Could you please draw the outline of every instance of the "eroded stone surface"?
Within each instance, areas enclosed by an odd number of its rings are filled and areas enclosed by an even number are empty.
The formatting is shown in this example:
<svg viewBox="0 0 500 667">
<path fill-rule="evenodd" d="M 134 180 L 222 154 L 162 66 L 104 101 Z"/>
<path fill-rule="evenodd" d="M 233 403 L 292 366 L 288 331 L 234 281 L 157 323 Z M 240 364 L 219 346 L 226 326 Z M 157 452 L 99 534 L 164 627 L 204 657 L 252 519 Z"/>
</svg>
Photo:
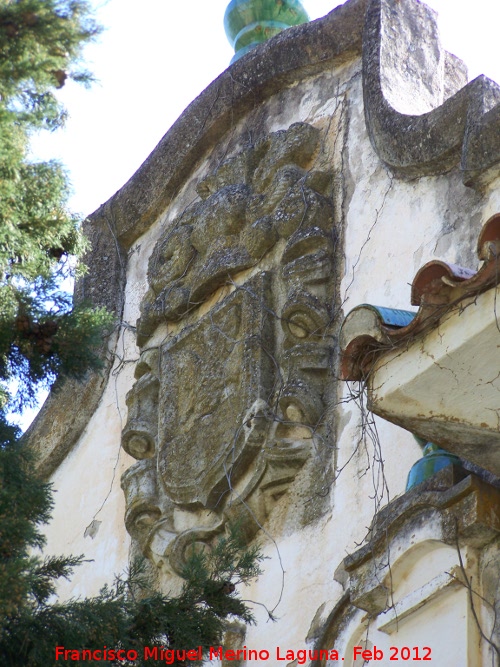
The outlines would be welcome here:
<svg viewBox="0 0 500 667">
<path fill-rule="evenodd" d="M 200 304 L 232 275 L 256 265 L 281 237 L 287 237 L 299 228 L 305 227 L 318 215 L 327 225 L 331 218 L 331 204 L 328 199 L 305 184 L 307 173 L 303 168 L 309 166 L 319 147 L 319 131 L 304 123 L 297 123 L 287 131 L 278 132 L 225 163 L 199 184 L 198 191 L 204 198 L 184 211 L 158 242 L 149 263 L 148 278 L 150 288 L 141 306 L 138 342 L 142 345 L 161 322 L 178 320 Z"/>
<path fill-rule="evenodd" d="M 184 210 L 160 236 L 149 261 L 148 290 L 142 302 L 137 338 L 142 352 L 136 371 L 137 382 L 127 396 L 128 419 L 122 434 L 122 446 L 139 461 L 122 478 L 127 504 L 126 526 L 143 551 L 158 567 L 180 572 L 186 548 L 194 542 L 201 548 L 223 530 L 226 521 L 238 522 L 249 540 L 256 534 L 319 442 L 318 438 L 324 432 L 325 386 L 331 371 L 336 270 L 334 262 L 337 228 L 331 172 L 315 169 L 323 138 L 321 130 L 305 123 L 297 123 L 265 137 L 228 158 L 196 186 L 201 199 Z"/>
<path fill-rule="evenodd" d="M 363 81 L 366 123 L 373 146 L 382 160 L 399 174 L 412 177 L 442 173 L 460 162 L 465 184 L 476 187 L 482 186 L 497 176 L 500 162 L 500 142 L 498 130 L 498 120 L 500 112 L 500 87 L 485 76 L 480 76 L 467 84 L 461 66 L 445 55 L 439 40 L 435 13 L 423 3 L 417 3 L 412 0 L 371 0 L 367 10 L 363 40 Z M 407 94 L 408 86 L 413 88 L 413 96 Z"/>
</svg>

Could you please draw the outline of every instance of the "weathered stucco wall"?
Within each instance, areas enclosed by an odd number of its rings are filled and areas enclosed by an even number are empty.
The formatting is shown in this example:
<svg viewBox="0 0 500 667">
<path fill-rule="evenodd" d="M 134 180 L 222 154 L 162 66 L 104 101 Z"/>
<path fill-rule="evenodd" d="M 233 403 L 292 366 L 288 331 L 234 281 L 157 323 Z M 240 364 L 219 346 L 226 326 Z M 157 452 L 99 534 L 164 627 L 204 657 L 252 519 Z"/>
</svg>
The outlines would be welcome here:
<svg viewBox="0 0 500 667">
<path fill-rule="evenodd" d="M 435 26 L 424 7 L 411 0 L 350 1 L 321 21 L 289 31 L 240 60 L 193 103 L 130 182 L 89 220 L 89 233 L 95 242 L 89 261 L 92 270 L 78 290 L 116 309 L 119 323 L 110 343 L 108 374 L 52 398 L 30 433 L 42 455 L 41 471 L 50 475 L 57 491 L 54 518 L 48 532 L 48 551 L 82 553 L 96 562 L 83 566 L 60 593 L 90 595 L 126 566 L 130 550 L 142 550 L 155 566 L 160 587 L 173 590 L 188 541 L 210 543 L 234 517 L 242 520 L 249 540 L 258 540 L 266 557 L 264 574 L 244 595 L 272 609 L 279 621 L 269 624 L 265 607 L 255 606 L 256 625 L 248 628 L 243 644 L 276 657 L 276 649 L 335 648 L 346 652 L 346 665 L 353 665 L 352 646 L 365 643 L 367 610 L 377 617 L 369 640 L 388 653 L 390 646 L 432 646 L 437 664 L 480 665 L 483 660 L 466 590 L 445 578 L 449 568 L 482 578 L 483 551 L 488 546 L 489 562 L 499 557 L 492 544 L 500 527 L 496 519 L 479 531 L 469 506 L 460 510 L 463 494 L 479 507 L 498 508 L 481 481 L 471 483 L 450 503 L 469 519 L 458 532 L 465 565 L 461 567 L 442 494 L 451 496 L 465 475 L 438 480 L 421 503 L 404 493 L 407 473 L 421 452 L 410 433 L 367 413 L 364 395 L 357 386 L 338 381 L 338 330 L 346 312 L 363 302 L 407 310 L 411 280 L 421 265 L 435 257 L 476 269 L 475 243 L 483 222 L 500 209 L 497 140 L 493 138 L 483 165 L 473 135 L 478 124 L 495 138 L 497 88 L 489 83 L 480 109 L 475 91 L 463 93 L 463 66 L 438 47 Z M 386 617 L 360 546 L 366 543 L 387 556 L 374 537 L 373 517 L 394 498 L 386 518 L 394 568 L 391 604 L 403 614 L 400 625 Z M 409 41 L 421 25 L 420 57 L 407 68 L 391 61 L 387 21 Z M 426 113 L 427 138 L 452 117 L 461 128 L 426 147 L 417 114 Z M 411 78 L 419 77 L 419 61 L 428 79 L 411 86 Z M 445 630 L 451 634 L 445 646 L 440 638 Z M 370 19 L 362 37 L 366 7 Z M 390 118 L 395 136 L 386 137 Z M 422 573 L 420 558 L 432 565 Z M 412 152 L 412 142 L 421 140 L 420 149 Z M 67 412 L 81 410 L 78 420 Z"/>
</svg>

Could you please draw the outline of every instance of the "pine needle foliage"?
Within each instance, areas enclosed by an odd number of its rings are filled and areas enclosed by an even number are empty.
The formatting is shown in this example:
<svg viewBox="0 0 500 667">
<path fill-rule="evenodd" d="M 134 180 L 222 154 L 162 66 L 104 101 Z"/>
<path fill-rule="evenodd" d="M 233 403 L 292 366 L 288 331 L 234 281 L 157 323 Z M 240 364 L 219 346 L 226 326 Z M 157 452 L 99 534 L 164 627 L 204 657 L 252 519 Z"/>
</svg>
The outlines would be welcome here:
<svg viewBox="0 0 500 667">
<path fill-rule="evenodd" d="M 57 376 L 82 377 L 88 369 L 99 367 L 103 331 L 111 325 L 111 318 L 104 311 L 81 304 L 72 310 L 71 299 L 59 286 L 75 272 L 73 258 L 85 251 L 85 242 L 79 230 L 80 219 L 68 211 L 67 204 L 69 189 L 67 175 L 62 166 L 55 161 L 33 162 L 28 159 L 29 141 L 33 132 L 45 129 L 53 130 L 63 125 L 66 114 L 57 97 L 57 90 L 69 79 L 88 84 L 93 78 L 82 66 L 82 48 L 100 32 L 91 15 L 89 4 L 80 0 L 0 0 L 0 387 L 0 409 L 19 410 L 34 403 L 39 386 L 50 386 Z M 12 387 L 17 387 L 16 395 L 11 397 Z"/>
<path fill-rule="evenodd" d="M 183 651 L 200 648 L 205 656 L 211 646 L 221 646 L 228 619 L 238 619 L 247 623 L 253 623 L 253 617 L 244 601 L 238 595 L 236 586 L 248 583 L 259 574 L 262 557 L 257 548 L 246 548 L 237 529 L 233 528 L 208 551 L 200 552 L 193 548 L 183 572 L 184 582 L 180 595 L 174 597 L 156 592 L 151 588 L 142 562 L 134 563 L 129 572 L 101 590 L 99 595 L 92 598 L 70 600 L 63 603 L 53 599 L 59 577 L 69 578 L 74 568 L 82 562 L 82 557 L 38 557 L 33 550 L 44 546 L 41 527 L 49 520 L 52 504 L 50 487 L 33 476 L 29 452 L 20 447 L 15 429 L 4 422 L 0 426 L 1 450 L 0 463 L 0 650 L 2 667 L 48 667 L 61 663 L 55 660 L 56 646 L 79 651 L 123 648 L 137 651 L 139 658 L 132 663 L 135 667 L 152 664 L 150 660 L 143 661 L 145 647 Z M 71 664 L 98 665 L 101 661 L 88 660 L 81 662 L 72 660 Z M 123 660 L 107 660 L 108 665 L 124 665 Z M 171 664 L 181 667 L 186 663 L 179 660 Z"/>
</svg>

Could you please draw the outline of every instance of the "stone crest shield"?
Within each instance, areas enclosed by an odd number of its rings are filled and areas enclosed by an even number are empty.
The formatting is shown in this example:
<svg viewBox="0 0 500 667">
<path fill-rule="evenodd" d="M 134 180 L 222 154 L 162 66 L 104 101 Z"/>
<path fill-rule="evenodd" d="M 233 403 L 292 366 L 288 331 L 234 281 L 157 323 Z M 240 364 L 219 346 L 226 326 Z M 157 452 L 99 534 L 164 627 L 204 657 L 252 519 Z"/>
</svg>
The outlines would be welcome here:
<svg viewBox="0 0 500 667">
<path fill-rule="evenodd" d="M 254 459 L 258 450 L 250 435 L 252 418 L 269 404 L 272 390 L 272 323 L 270 317 L 270 275 L 264 273 L 249 281 L 244 290 L 237 290 L 198 322 L 162 346 L 160 357 L 161 376 L 169 379 L 161 385 L 159 396 L 158 468 L 165 490 L 174 502 L 182 504 L 197 504 L 213 507 Z"/>
<path fill-rule="evenodd" d="M 309 124 L 300 123 L 267 136 L 221 163 L 196 186 L 200 197 L 161 232 L 148 264 L 148 290 L 142 301 L 136 339 L 141 350 L 135 384 L 127 397 L 128 419 L 122 434 L 122 447 L 139 461 L 121 478 L 127 501 L 126 526 L 145 554 L 158 564 L 166 562 L 180 573 L 186 547 L 194 542 L 207 545 L 228 521 L 239 521 L 248 540 L 258 531 L 320 441 L 325 410 L 324 392 L 331 363 L 331 326 L 335 316 L 333 283 L 336 231 L 331 172 L 312 168 L 321 150 L 321 132 Z"/>
</svg>

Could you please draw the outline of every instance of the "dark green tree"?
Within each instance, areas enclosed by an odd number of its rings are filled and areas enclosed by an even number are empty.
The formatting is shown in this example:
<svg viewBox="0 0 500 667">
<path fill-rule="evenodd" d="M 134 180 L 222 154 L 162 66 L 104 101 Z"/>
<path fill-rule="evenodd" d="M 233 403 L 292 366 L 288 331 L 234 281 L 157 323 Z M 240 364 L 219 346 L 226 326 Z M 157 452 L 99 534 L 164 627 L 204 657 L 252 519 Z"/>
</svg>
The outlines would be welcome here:
<svg viewBox="0 0 500 667">
<path fill-rule="evenodd" d="M 30 550 L 44 545 L 40 527 L 50 516 L 51 500 L 49 486 L 33 477 L 30 467 L 29 454 L 9 446 L 4 438 L 17 438 L 13 430 L 4 424 L 0 470 L 0 527 L 1 535 L 0 558 L 0 653 L 2 667 L 47 667 L 62 663 L 55 660 L 57 646 L 73 650 L 116 650 L 137 651 L 138 659 L 133 665 L 151 665 L 151 660 L 144 661 L 144 647 L 180 651 L 179 659 L 172 663 L 181 667 L 183 652 L 201 646 L 203 654 L 211 647 L 222 644 L 227 618 L 238 618 L 245 622 L 252 622 L 252 617 L 245 603 L 237 597 L 236 586 L 249 581 L 259 574 L 260 555 L 256 548 L 248 549 L 242 545 L 236 529 L 216 543 L 211 551 L 201 553 L 194 550 L 183 573 L 185 581 L 181 593 L 175 598 L 150 590 L 147 580 L 139 565 L 134 565 L 126 577 L 119 578 L 96 597 L 59 603 L 52 600 L 58 577 L 70 577 L 73 568 L 79 564 L 80 558 L 53 557 L 42 559 L 33 555 Z M 72 659 L 71 664 L 98 665 L 102 661 Z M 109 659 L 107 665 L 124 665 L 122 660 Z"/>
<path fill-rule="evenodd" d="M 65 113 L 57 99 L 57 91 L 69 78 L 87 84 L 92 78 L 81 66 L 82 47 L 99 33 L 87 3 L 80 0 L 0 0 L 0 666 L 5 667 L 47 667 L 55 663 L 55 646 L 79 649 L 126 648 L 141 651 L 143 646 L 182 649 L 220 644 L 227 617 L 251 621 L 249 610 L 237 596 L 235 586 L 258 574 L 259 552 L 243 548 L 235 534 L 226 535 L 208 554 L 193 553 L 186 569 L 184 586 L 178 598 L 166 597 L 150 590 L 137 565 L 94 598 L 59 603 L 54 595 L 58 577 L 70 577 L 73 568 L 81 562 L 81 557 L 41 558 L 39 549 L 45 544 L 41 529 L 49 519 L 52 503 L 50 487 L 35 476 L 30 452 L 22 445 L 19 429 L 9 424 L 8 413 L 34 403 L 40 386 L 50 386 L 56 378 L 83 378 L 87 370 L 99 368 L 103 334 L 113 324 L 109 313 L 82 303 L 75 308 L 60 283 L 73 274 L 74 259 L 85 249 L 78 218 L 67 210 L 68 182 L 63 168 L 55 162 L 31 162 L 27 156 L 32 132 L 57 129 L 64 123 Z"/>
<path fill-rule="evenodd" d="M 79 219 L 67 209 L 68 183 L 63 167 L 56 162 L 32 162 L 27 159 L 30 136 L 41 129 L 55 130 L 65 122 L 65 112 L 55 96 L 67 79 L 88 83 L 92 78 L 81 66 L 82 48 L 100 32 L 91 17 L 87 3 L 76 0 L 0 0 L 0 358 L 1 408 L 10 400 L 9 408 L 19 409 L 34 402 L 39 385 L 51 385 L 57 375 L 80 377 L 91 367 L 99 363 L 98 351 L 103 327 L 111 321 L 103 310 L 94 310 L 83 304 L 72 310 L 71 298 L 58 286 L 74 272 L 72 258 L 83 251 L 85 243 L 79 229 Z M 18 388 L 14 396 L 9 396 L 8 386 Z"/>
</svg>

